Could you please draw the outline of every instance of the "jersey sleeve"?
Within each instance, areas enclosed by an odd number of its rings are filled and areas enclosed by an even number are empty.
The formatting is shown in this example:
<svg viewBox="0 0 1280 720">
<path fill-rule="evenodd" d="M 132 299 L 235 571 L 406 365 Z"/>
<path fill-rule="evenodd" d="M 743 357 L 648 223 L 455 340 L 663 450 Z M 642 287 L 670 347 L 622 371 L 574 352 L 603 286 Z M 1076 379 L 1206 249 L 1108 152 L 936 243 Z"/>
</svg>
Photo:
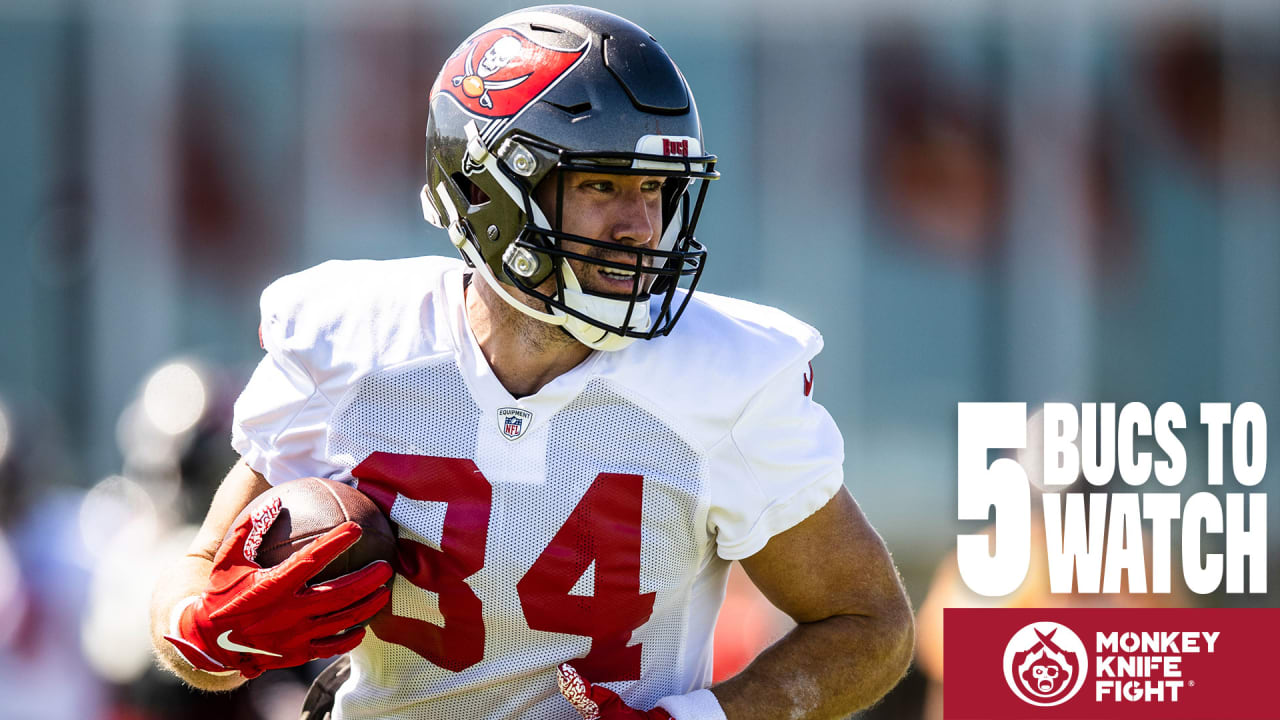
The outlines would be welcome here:
<svg viewBox="0 0 1280 720">
<path fill-rule="evenodd" d="M 793 527 L 825 505 L 843 485 L 843 440 L 836 424 L 824 408 L 812 399 L 812 370 L 809 353 L 777 374 L 748 402 L 727 436 L 712 449 L 710 470 L 715 481 L 708 513 L 709 530 L 714 534 L 718 555 L 727 560 L 737 560 L 756 554 L 775 535 Z"/>
<path fill-rule="evenodd" d="M 326 425 L 334 406 L 318 387 L 313 375 L 293 347 L 305 339 L 297 337 L 297 325 L 279 305 L 280 288 L 272 285 L 262 295 L 261 341 L 266 352 L 235 404 L 232 429 L 232 445 L 250 467 L 259 472 L 273 485 L 303 477 L 331 475 L 335 470 L 325 459 Z"/>
</svg>

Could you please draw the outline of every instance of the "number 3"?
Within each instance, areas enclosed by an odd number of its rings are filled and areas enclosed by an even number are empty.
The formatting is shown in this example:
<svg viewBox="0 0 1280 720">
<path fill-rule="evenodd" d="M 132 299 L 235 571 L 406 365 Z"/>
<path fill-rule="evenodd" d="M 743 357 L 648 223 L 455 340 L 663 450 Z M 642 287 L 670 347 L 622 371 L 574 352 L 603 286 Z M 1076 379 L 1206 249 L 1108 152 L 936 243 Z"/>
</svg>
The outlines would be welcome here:
<svg viewBox="0 0 1280 720">
<path fill-rule="evenodd" d="M 643 477 L 635 474 L 600 473 L 516 588 L 529 628 L 591 637 L 591 650 L 574 665 L 595 682 L 639 679 L 641 645 L 628 646 L 632 632 L 651 617 L 655 593 L 639 593 Z M 482 603 L 465 580 L 483 567 L 492 499 L 492 486 L 471 460 L 374 452 L 352 471 L 361 488 L 388 515 L 398 493 L 412 500 L 447 502 L 440 551 L 404 537 L 397 540 L 401 576 L 415 585 L 438 594 L 444 627 L 415 618 L 382 613 L 371 626 L 380 639 L 407 647 L 436 665 L 457 672 L 479 663 L 485 653 Z M 593 561 L 595 565 L 593 596 L 569 595 L 571 589 Z"/>
</svg>

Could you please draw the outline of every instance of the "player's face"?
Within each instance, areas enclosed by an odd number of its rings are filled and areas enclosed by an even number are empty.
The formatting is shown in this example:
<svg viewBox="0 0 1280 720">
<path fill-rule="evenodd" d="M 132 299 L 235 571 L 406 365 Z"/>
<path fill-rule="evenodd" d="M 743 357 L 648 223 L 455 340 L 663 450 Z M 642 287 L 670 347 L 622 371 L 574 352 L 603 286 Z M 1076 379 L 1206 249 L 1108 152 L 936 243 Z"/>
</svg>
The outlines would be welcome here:
<svg viewBox="0 0 1280 720">
<path fill-rule="evenodd" d="M 662 233 L 662 177 L 576 172 L 566 172 L 564 176 L 563 217 L 560 230 L 567 233 L 632 247 L 656 248 Z M 630 273 L 570 259 L 569 263 L 585 290 L 596 294 L 631 296 L 634 279 Z M 563 249 L 597 259 L 634 264 L 634 255 L 562 240 Z M 553 174 L 540 184 L 534 195 L 553 223 L 556 205 L 557 179 Z M 653 275 L 646 275 L 642 282 L 641 292 L 647 292 L 653 280 Z M 645 257 L 644 267 L 652 267 L 653 259 Z"/>
</svg>

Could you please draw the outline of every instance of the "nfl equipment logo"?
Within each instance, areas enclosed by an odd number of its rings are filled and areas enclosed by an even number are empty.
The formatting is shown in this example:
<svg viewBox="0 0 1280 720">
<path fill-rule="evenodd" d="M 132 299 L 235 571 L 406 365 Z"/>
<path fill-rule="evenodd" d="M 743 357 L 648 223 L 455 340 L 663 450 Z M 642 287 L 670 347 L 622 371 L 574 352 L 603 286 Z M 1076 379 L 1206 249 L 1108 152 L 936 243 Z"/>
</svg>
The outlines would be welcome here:
<svg viewBox="0 0 1280 720">
<path fill-rule="evenodd" d="M 497 411 L 499 428 L 506 440 L 513 441 L 521 437 L 531 422 L 532 413 L 523 409 L 506 407 L 508 408 L 501 408 Z"/>
</svg>

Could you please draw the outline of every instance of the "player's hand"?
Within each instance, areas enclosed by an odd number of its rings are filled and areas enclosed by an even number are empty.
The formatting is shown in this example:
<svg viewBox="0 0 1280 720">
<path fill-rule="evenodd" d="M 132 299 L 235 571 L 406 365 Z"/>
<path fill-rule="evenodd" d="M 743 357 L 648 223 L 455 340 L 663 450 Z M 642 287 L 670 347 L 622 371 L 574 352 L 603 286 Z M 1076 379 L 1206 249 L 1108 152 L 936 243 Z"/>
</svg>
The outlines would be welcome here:
<svg viewBox="0 0 1280 720">
<path fill-rule="evenodd" d="M 567 662 L 558 667 L 558 681 L 560 692 L 579 713 L 584 720 L 676 720 L 661 707 L 646 711 L 637 710 L 626 705 L 616 693 L 604 687 L 593 685 L 585 679 Z"/>
<path fill-rule="evenodd" d="M 389 600 L 390 590 L 385 586 L 394 573 L 388 563 L 380 560 L 352 573 L 309 587 L 306 582 L 359 539 L 362 529 L 354 522 L 344 522 L 299 550 L 275 568 L 264 569 L 253 560 L 259 541 L 281 511 L 278 499 L 251 514 L 235 528 L 216 555 L 208 586 L 202 594 L 189 599 L 167 640 L 197 669 L 218 673 L 238 670 L 246 679 L 255 677 L 267 669 L 290 667 L 351 650 L 364 639 L 364 627 L 352 629 L 373 617 Z"/>
</svg>

